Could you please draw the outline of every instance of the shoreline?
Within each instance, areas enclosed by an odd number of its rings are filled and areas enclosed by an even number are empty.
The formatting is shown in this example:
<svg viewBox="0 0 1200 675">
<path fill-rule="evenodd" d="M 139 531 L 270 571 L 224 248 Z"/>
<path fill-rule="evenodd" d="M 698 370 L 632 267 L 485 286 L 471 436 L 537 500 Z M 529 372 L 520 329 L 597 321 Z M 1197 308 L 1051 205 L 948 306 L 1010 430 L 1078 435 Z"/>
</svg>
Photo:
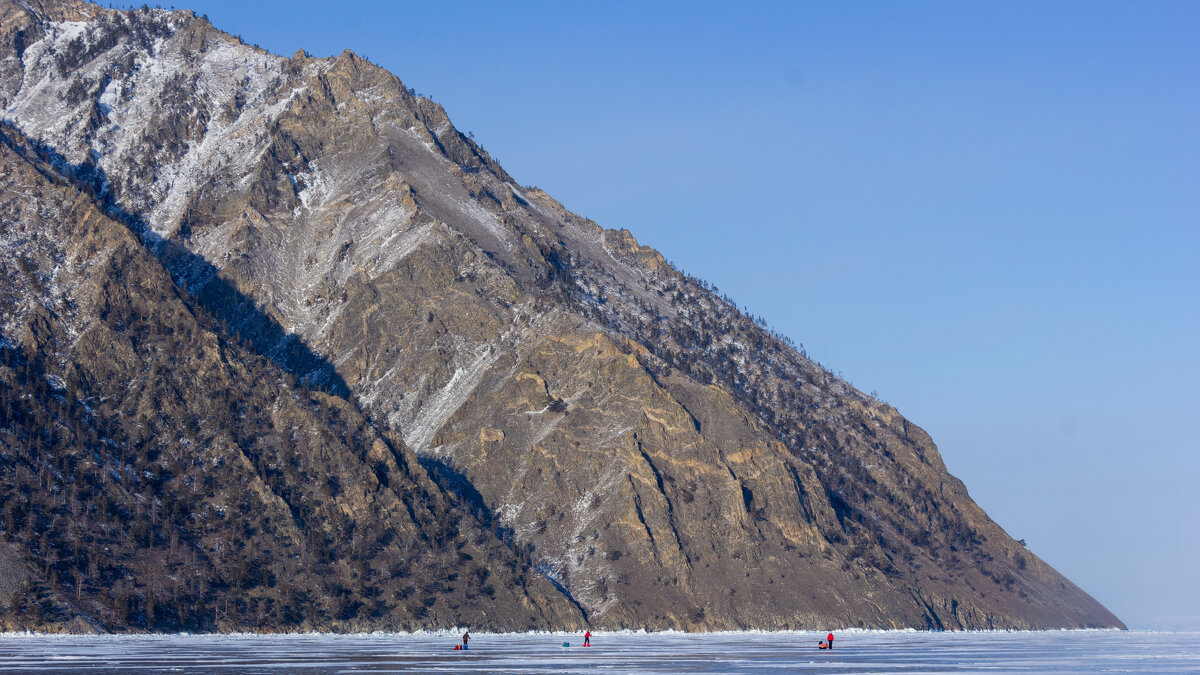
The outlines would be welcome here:
<svg viewBox="0 0 1200 675">
<path fill-rule="evenodd" d="M 217 632 L 205 633 L 183 632 L 65 633 L 45 633 L 30 631 L 0 631 L 0 639 L 29 638 L 89 638 L 118 639 L 167 638 L 282 638 L 286 639 L 307 638 L 394 638 L 455 637 L 468 630 L 475 636 L 567 636 L 582 635 L 584 631 L 491 631 L 464 626 L 441 629 L 413 631 L 381 631 L 346 633 L 313 631 L 277 632 Z M 854 627 L 848 628 L 789 630 L 773 630 L 753 629 L 730 631 L 683 631 L 672 629 L 654 631 L 642 629 L 592 630 L 594 636 L 713 636 L 775 635 L 779 636 L 822 635 L 829 632 L 850 635 L 883 635 L 902 634 L 925 635 L 957 635 L 1095 633 L 1162 634 L 1167 635 L 1200 634 L 1200 630 L 1175 630 L 1100 628 L 949 630 L 931 630 L 911 628 L 889 629 L 867 629 Z"/>
</svg>

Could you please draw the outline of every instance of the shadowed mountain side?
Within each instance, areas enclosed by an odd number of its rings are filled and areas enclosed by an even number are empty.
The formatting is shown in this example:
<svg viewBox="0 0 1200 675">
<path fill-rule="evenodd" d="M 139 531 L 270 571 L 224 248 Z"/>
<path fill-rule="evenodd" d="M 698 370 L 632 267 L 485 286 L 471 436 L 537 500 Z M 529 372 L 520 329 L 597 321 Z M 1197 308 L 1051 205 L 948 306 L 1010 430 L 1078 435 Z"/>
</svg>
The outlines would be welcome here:
<svg viewBox="0 0 1200 675">
<path fill-rule="evenodd" d="M 174 280 L 214 321 L 211 328 L 257 354 L 267 358 L 285 371 L 297 375 L 305 385 L 344 398 L 351 394 L 335 368 L 294 335 L 290 335 L 266 312 L 257 307 L 253 300 L 241 292 L 228 280 L 221 277 L 216 267 L 177 241 L 160 237 L 137 215 L 128 213 L 112 199 L 106 188 L 110 183 L 104 171 L 93 163 L 71 164 L 51 146 L 23 137 L 20 131 L 5 120 L 0 131 L 0 140 L 25 159 L 55 167 L 58 179 L 68 179 L 76 187 L 86 192 L 108 216 L 125 225 L 164 265 Z M 21 137 L 22 143 L 13 142 L 14 137 Z M 56 177 L 44 173 L 49 180 Z"/>
<path fill-rule="evenodd" d="M 9 134 L 0 146 L 0 303 L 4 318 L 0 342 L 0 526 L 4 539 L 3 574 L 20 581 L 0 608 L 0 626 L 49 630 L 398 630 L 484 623 L 512 630 L 582 625 L 578 610 L 467 512 L 447 501 L 400 439 L 378 432 L 345 400 L 301 387 L 270 362 L 209 330 L 213 317 L 197 317 L 161 266 L 125 227 L 113 221 L 48 164 L 31 164 L 32 148 Z"/>
</svg>

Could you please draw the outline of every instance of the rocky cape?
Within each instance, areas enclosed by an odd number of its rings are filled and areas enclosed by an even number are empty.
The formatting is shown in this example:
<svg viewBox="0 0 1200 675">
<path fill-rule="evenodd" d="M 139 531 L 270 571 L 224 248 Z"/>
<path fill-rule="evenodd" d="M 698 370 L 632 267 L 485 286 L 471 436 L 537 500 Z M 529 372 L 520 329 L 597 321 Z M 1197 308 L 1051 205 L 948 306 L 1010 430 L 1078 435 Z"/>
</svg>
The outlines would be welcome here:
<svg viewBox="0 0 1200 675">
<path fill-rule="evenodd" d="M 0 1 L 0 241 L 0 434 L 2 627 L 56 630 L 366 630 L 467 625 L 491 628 L 785 629 L 836 626 L 945 628 L 1123 627 L 1118 618 L 1002 531 L 947 472 L 930 437 L 891 407 L 853 388 L 623 230 L 602 229 L 535 188 L 521 186 L 434 103 L 350 51 L 333 58 L 281 57 L 243 43 L 188 11 L 109 10 L 75 0 Z"/>
</svg>

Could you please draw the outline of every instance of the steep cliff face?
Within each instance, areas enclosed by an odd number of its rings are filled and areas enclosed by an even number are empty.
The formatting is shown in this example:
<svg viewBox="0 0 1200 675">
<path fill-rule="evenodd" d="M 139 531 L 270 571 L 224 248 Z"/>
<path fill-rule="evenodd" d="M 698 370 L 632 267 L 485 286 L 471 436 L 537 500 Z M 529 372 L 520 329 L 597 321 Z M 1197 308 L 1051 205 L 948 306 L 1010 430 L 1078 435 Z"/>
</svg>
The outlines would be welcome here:
<svg viewBox="0 0 1200 675">
<path fill-rule="evenodd" d="M 1117 618 L 1005 534 L 948 474 L 928 436 L 890 407 L 858 392 L 752 321 L 701 282 L 678 273 L 624 230 L 606 230 L 569 212 L 539 189 L 520 187 L 481 149 L 455 129 L 439 105 L 411 94 L 397 78 L 347 52 L 333 59 L 282 58 L 242 44 L 189 13 L 146 10 L 119 12 L 66 2 L 10 5 L 4 10 L 0 100 L 7 122 L 42 145 L 71 180 L 90 191 L 105 212 L 124 221 L 185 290 L 179 302 L 202 309 L 269 365 L 329 394 L 324 400 L 362 418 L 363 431 L 416 451 L 421 467 L 481 528 L 495 531 L 583 610 L 593 625 L 701 628 L 844 626 L 978 628 L 1121 625 Z"/>
</svg>

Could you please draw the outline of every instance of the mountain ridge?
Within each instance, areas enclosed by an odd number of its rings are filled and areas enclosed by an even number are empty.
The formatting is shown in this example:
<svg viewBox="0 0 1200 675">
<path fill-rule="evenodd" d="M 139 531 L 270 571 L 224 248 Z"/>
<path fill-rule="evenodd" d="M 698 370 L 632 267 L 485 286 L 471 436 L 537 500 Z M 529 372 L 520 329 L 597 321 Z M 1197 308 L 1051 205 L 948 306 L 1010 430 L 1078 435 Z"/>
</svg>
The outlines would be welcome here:
<svg viewBox="0 0 1200 675">
<path fill-rule="evenodd" d="M 1002 532 L 947 472 L 930 437 L 890 408 L 835 377 L 623 230 L 607 230 L 568 211 L 541 190 L 520 187 L 431 101 L 414 96 L 397 77 L 347 52 L 328 59 L 274 56 L 242 44 L 184 11 L 114 11 L 68 2 L 10 6 L 3 24 L 13 50 L 0 85 L 6 120 L 59 155 L 74 181 L 89 185 L 102 203 L 145 224 L 139 233 L 192 302 L 203 305 L 258 352 L 303 381 L 345 395 L 374 427 L 404 439 L 445 493 L 529 556 L 533 569 L 553 580 L 596 626 L 704 629 L 827 625 L 950 628 L 1120 626 L 1118 619 Z M 87 17 L 87 21 L 55 25 L 50 17 Z M 303 346 L 312 359 L 286 356 Z"/>
<path fill-rule="evenodd" d="M 515 630 L 581 622 L 581 617 L 542 580 L 504 573 L 522 567 L 513 553 L 443 497 L 401 441 L 379 434 L 343 399 L 310 390 L 212 329 L 215 319 L 190 311 L 165 272 L 125 227 L 104 216 L 10 129 L 3 129 L 0 148 L 5 174 L 0 180 L 7 241 L 24 231 L 51 234 L 48 254 L 9 265 L 2 295 L 7 321 L 0 368 L 4 494 L 1 507 L 8 541 L 25 543 L 33 559 L 46 565 L 41 574 L 9 556 L 3 568 L 19 580 L 3 623 L 7 628 L 98 629 L 246 630 L 254 628 L 411 629 L 488 616 L 455 600 L 490 593 L 491 622 Z M 465 580 L 494 579 L 467 589 Z"/>
</svg>

